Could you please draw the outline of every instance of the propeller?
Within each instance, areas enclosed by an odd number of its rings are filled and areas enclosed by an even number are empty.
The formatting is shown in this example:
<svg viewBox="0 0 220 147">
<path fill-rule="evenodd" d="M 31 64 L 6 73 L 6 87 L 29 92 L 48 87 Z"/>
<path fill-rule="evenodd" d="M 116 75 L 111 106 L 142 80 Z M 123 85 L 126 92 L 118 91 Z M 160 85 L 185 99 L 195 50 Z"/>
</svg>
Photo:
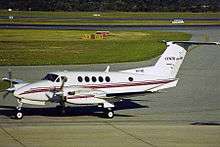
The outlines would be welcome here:
<svg viewBox="0 0 220 147">
<path fill-rule="evenodd" d="M 3 97 L 4 100 L 8 95 L 10 92 L 8 91 L 6 91 L 2 97 Z"/>
<path fill-rule="evenodd" d="M 51 91 L 52 95 L 46 94 L 46 96 L 50 99 L 55 98 L 55 96 L 58 96 L 59 97 L 59 101 L 62 106 L 63 106 L 65 101 L 66 101 L 66 99 L 63 93 L 63 91 L 64 85 L 67 80 L 67 78 L 66 77 L 62 77 L 61 79 L 62 81 L 61 86 L 58 88 L 53 87 L 55 88 L 51 88 L 50 93 Z"/>
<path fill-rule="evenodd" d="M 64 85 L 67 80 L 67 78 L 65 77 L 62 78 L 62 83 L 60 89 L 60 91 L 64 91 L 63 90 Z"/>
<path fill-rule="evenodd" d="M 3 78 L 2 81 L 5 81 L 10 83 L 10 87 L 6 88 L 8 89 L 2 90 L 0 92 L 6 91 L 4 95 L 3 94 L 3 99 L 5 99 L 8 95 L 10 93 L 14 92 L 15 88 L 14 90 L 14 86 L 13 83 L 14 85 L 12 78 L 12 72 L 10 68 L 8 72 L 7 74 L 8 74 L 7 78 Z"/>
<path fill-rule="evenodd" d="M 62 92 L 61 96 L 61 100 L 60 103 L 63 107 L 65 104 L 64 102 L 66 101 L 65 95 L 64 97 L 63 91 L 64 85 L 67 80 L 67 78 L 65 77 L 62 78 L 62 83 L 60 88 L 60 92 Z"/>
</svg>

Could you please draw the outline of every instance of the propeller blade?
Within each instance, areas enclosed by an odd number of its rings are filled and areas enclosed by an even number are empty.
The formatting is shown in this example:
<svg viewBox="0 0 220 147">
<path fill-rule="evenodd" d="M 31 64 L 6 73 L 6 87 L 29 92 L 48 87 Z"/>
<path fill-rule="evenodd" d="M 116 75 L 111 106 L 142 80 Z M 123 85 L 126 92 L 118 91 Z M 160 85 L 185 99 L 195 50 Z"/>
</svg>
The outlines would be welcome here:
<svg viewBox="0 0 220 147">
<path fill-rule="evenodd" d="M 54 92 L 51 96 L 50 93 L 46 93 L 45 95 L 46 95 L 48 99 L 52 99 L 54 95 Z"/>
<path fill-rule="evenodd" d="M 5 92 L 5 89 L 1 90 L 0 89 L 0 93 L 3 92 Z"/>
<path fill-rule="evenodd" d="M 3 99 L 5 99 L 8 95 L 10 92 L 8 91 L 3 95 Z"/>
<path fill-rule="evenodd" d="M 47 93 L 46 96 L 51 100 L 59 98 L 59 103 L 64 106 L 65 105 L 64 102 L 66 101 L 66 97 L 64 96 L 63 91 L 64 85 L 67 80 L 67 79 L 65 76 L 62 80 L 61 86 L 59 88 L 51 87 L 50 89 L 50 93 Z"/>
<path fill-rule="evenodd" d="M 62 92 L 63 90 L 64 85 L 67 80 L 67 78 L 65 76 L 62 80 L 62 83 L 60 89 Z"/>
<path fill-rule="evenodd" d="M 7 94 L 12 93 L 16 90 L 15 89 L 14 87 L 10 87 L 4 90 L 1 90 L 0 92 L 6 91 L 4 95 L 3 94 L 3 99 L 4 99 L 9 95 Z"/>
<path fill-rule="evenodd" d="M 12 78 L 12 73 L 11 69 L 9 69 L 8 74 L 8 78 L 10 81 Z M 13 87 L 13 84 L 11 80 L 10 82 L 10 87 Z"/>
<path fill-rule="evenodd" d="M 8 79 L 12 79 L 12 73 L 11 69 L 9 69 L 8 74 Z"/>
<path fill-rule="evenodd" d="M 63 92 L 64 83 L 67 81 L 67 77 L 64 77 L 62 80 L 62 84 L 60 88 Z M 64 101 L 65 103 L 66 101 L 66 96 L 64 96 L 64 93 L 61 97 L 62 101 L 61 100 L 62 105 L 65 105 Z"/>
</svg>

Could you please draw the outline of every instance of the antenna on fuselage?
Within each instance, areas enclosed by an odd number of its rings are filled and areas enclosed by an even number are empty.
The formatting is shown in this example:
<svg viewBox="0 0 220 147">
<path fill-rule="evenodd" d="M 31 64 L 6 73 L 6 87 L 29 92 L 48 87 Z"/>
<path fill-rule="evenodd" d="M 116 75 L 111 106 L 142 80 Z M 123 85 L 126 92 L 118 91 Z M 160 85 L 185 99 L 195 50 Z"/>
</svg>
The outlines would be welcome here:
<svg viewBox="0 0 220 147">
<path fill-rule="evenodd" d="M 110 69 L 110 66 L 108 65 L 105 70 L 106 73 L 108 73 Z"/>
</svg>

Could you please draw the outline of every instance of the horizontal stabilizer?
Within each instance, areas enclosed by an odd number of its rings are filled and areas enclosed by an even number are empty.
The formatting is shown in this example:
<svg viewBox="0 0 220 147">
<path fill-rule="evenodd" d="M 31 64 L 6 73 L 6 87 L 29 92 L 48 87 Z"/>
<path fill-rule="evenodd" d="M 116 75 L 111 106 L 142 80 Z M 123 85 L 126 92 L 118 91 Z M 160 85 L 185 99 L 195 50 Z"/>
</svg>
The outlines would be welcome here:
<svg viewBox="0 0 220 147">
<path fill-rule="evenodd" d="M 191 44 L 194 45 L 192 44 L 199 45 L 220 45 L 220 42 L 207 42 L 193 41 L 170 41 L 175 44 L 182 43 L 187 44 Z"/>
<path fill-rule="evenodd" d="M 167 41 L 169 42 L 163 41 L 166 42 L 167 45 L 174 44 L 176 44 L 182 47 L 187 50 L 189 46 L 194 45 L 220 45 L 220 42 L 208 42 L 194 41 Z"/>
</svg>

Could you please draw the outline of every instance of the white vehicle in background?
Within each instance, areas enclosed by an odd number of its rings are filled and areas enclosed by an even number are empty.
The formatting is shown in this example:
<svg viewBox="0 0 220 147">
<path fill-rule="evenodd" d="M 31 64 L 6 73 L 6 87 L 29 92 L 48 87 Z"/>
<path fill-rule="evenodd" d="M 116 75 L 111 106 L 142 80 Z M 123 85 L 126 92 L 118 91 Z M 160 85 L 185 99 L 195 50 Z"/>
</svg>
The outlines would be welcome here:
<svg viewBox="0 0 220 147">
<path fill-rule="evenodd" d="M 171 23 L 174 24 L 183 24 L 184 22 L 184 20 L 182 19 L 173 19 Z"/>
<path fill-rule="evenodd" d="M 116 99 L 115 95 L 147 92 L 155 92 L 159 90 L 174 87 L 177 85 L 178 79 L 176 76 L 187 52 L 188 47 L 193 44 L 200 45 L 219 45 L 219 42 L 205 42 L 183 41 L 170 41 L 166 43 L 167 47 L 166 49 L 154 66 L 131 69 L 114 72 L 109 71 L 109 66 L 102 72 L 93 71 L 89 72 L 77 71 L 79 72 L 71 71 L 61 71 L 48 73 L 42 80 L 32 83 L 26 83 L 20 80 L 12 79 L 10 73 L 8 78 L 3 78 L 3 81 L 7 81 L 11 83 L 11 88 L 6 89 L 7 93 L 12 93 L 17 98 L 18 104 L 16 114 L 16 118 L 20 119 L 23 117 L 22 108 L 22 104 L 45 105 L 49 102 L 53 103 L 57 103 L 64 108 L 66 103 L 84 105 L 96 105 L 103 108 L 107 118 L 114 118 L 114 99 Z"/>
</svg>

